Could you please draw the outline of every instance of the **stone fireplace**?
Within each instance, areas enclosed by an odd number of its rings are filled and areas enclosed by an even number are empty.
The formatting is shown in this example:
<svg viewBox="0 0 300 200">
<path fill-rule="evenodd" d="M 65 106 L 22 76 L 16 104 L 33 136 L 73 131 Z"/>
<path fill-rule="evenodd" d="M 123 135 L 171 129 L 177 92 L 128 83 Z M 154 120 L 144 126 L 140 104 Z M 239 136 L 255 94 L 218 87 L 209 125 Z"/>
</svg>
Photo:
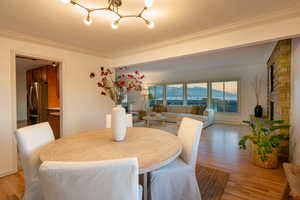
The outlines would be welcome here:
<svg viewBox="0 0 300 200">
<path fill-rule="evenodd" d="M 290 124 L 290 110 L 291 102 L 290 98 L 291 94 L 291 76 L 290 72 L 291 62 L 291 39 L 283 40 L 278 42 L 271 55 L 267 63 L 268 69 L 268 106 L 267 111 L 269 119 L 280 120 L 284 120 L 286 124 Z M 289 132 L 288 130 L 284 130 L 284 133 L 288 134 Z"/>
</svg>

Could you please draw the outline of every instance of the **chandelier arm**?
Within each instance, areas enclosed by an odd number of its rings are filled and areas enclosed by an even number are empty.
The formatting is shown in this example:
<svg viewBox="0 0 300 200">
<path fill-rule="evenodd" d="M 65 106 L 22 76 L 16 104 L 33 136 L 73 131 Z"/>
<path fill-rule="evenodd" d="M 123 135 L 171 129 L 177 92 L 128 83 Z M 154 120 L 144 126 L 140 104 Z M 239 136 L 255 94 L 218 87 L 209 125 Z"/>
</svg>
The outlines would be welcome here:
<svg viewBox="0 0 300 200">
<path fill-rule="evenodd" d="M 82 4 L 79 3 L 73 0 L 71 0 L 70 3 L 74 5 L 78 6 L 85 10 L 89 12 L 91 12 L 91 10 L 92 9 L 88 8 Z"/>
<path fill-rule="evenodd" d="M 73 5 L 75 5 L 87 11 L 90 16 L 90 13 L 97 11 L 106 10 L 104 11 L 112 12 L 119 16 L 119 19 L 115 21 L 117 22 L 124 18 L 139 18 L 143 20 L 147 25 L 150 24 L 150 21 L 144 17 L 143 18 L 143 13 L 149 8 L 145 6 L 138 14 L 127 15 L 123 15 L 119 13 L 118 8 L 117 6 L 117 10 L 115 10 L 111 8 L 113 5 L 112 3 L 109 3 L 107 7 L 97 8 L 89 8 L 80 3 L 75 0 L 71 0 L 70 3 Z"/>
<path fill-rule="evenodd" d="M 139 12 L 138 16 L 142 16 L 142 15 L 148 8 L 146 6 Z"/>
<path fill-rule="evenodd" d="M 90 12 L 101 11 L 102 10 L 106 10 L 111 11 L 108 7 L 104 7 L 102 8 L 98 8 L 90 9 Z"/>
</svg>

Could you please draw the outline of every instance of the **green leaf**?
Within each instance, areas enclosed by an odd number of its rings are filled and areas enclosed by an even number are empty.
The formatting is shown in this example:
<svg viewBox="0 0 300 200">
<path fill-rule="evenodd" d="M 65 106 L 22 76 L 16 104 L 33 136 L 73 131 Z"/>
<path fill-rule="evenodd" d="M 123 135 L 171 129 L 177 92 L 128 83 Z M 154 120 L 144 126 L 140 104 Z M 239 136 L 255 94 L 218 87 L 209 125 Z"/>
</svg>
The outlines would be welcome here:
<svg viewBox="0 0 300 200">
<path fill-rule="evenodd" d="M 284 123 L 284 120 L 272 120 L 270 121 L 274 124 L 280 124 Z"/>
<path fill-rule="evenodd" d="M 272 131 L 273 131 L 281 129 L 287 129 L 291 126 L 287 125 L 280 125 L 278 126 L 274 126 L 269 129 Z"/>
<path fill-rule="evenodd" d="M 246 124 L 249 124 L 249 126 L 251 122 L 246 120 L 241 121 Z"/>
</svg>

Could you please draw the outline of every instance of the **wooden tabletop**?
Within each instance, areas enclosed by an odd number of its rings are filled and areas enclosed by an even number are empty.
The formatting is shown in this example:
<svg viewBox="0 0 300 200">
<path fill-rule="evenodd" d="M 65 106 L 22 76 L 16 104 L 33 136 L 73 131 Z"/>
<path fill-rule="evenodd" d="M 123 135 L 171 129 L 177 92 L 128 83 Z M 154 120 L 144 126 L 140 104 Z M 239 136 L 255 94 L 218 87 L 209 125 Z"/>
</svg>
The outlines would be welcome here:
<svg viewBox="0 0 300 200">
<path fill-rule="evenodd" d="M 126 139 L 121 142 L 116 142 L 112 140 L 112 129 L 101 129 L 93 131 L 83 132 L 66 136 L 42 147 L 39 152 L 41 161 L 62 161 L 69 162 L 94 161 L 118 159 L 132 157 L 137 157 L 139 162 L 140 173 L 146 173 L 166 165 L 175 159 L 180 155 L 182 148 L 181 143 L 177 136 L 161 130 L 149 128 L 136 127 L 132 128 L 127 128 L 127 132 Z"/>
</svg>

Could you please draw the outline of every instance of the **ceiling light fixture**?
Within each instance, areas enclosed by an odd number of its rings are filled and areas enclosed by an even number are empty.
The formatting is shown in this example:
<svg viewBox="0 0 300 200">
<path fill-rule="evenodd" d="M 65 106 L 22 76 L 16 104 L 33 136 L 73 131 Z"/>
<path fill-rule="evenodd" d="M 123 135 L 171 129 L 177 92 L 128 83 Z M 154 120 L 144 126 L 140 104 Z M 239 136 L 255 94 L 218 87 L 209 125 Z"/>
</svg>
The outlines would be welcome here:
<svg viewBox="0 0 300 200">
<path fill-rule="evenodd" d="M 61 0 L 62 2 L 66 4 L 71 2 L 71 0 Z"/>
<path fill-rule="evenodd" d="M 84 22 L 85 24 L 90 25 L 92 22 L 91 17 L 89 12 L 88 15 L 85 17 Z"/>
<path fill-rule="evenodd" d="M 91 14 L 92 12 L 104 10 L 113 13 L 117 17 L 113 17 L 115 21 L 111 25 L 113 29 L 118 29 L 120 20 L 124 19 L 125 18 L 135 18 L 142 19 L 145 23 L 149 29 L 153 29 L 155 26 L 154 22 L 147 19 L 143 16 L 143 13 L 153 5 L 153 0 L 145 0 L 143 9 L 137 14 L 133 15 L 123 15 L 119 13 L 119 9 L 122 5 L 122 0 L 108 0 L 108 5 L 107 7 L 99 8 L 89 8 L 87 7 L 75 0 L 61 0 L 64 4 L 70 3 L 83 9 L 87 12 L 87 16 L 84 19 L 84 23 L 88 25 L 92 23 Z"/>
</svg>

